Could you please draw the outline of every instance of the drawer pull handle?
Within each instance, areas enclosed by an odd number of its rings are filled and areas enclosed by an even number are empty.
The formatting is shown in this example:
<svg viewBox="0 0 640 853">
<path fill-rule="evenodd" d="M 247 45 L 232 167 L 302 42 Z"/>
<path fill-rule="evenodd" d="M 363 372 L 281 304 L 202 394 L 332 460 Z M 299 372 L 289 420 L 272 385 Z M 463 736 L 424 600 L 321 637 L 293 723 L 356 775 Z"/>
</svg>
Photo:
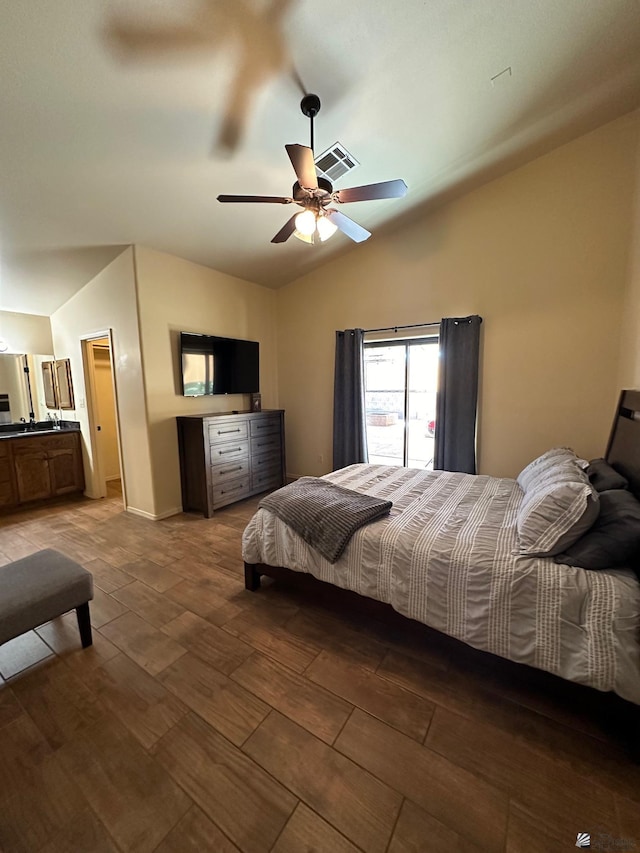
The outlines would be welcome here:
<svg viewBox="0 0 640 853">
<path fill-rule="evenodd" d="M 238 433 L 241 431 L 239 427 L 235 429 L 225 430 L 218 430 L 218 435 L 228 434 L 233 433 Z"/>
<path fill-rule="evenodd" d="M 219 455 L 222 455 L 230 453 L 240 452 L 243 449 L 240 447 L 236 448 L 234 448 L 226 450 L 220 450 L 218 451 Z"/>
<path fill-rule="evenodd" d="M 222 470 L 220 473 L 222 474 L 226 474 L 237 471 L 242 470 L 242 465 L 235 466 L 237 467 Z"/>
<path fill-rule="evenodd" d="M 221 490 L 222 495 L 230 493 L 236 491 L 245 487 L 244 483 L 241 484 L 233 488 L 226 491 L 225 490 Z"/>
</svg>

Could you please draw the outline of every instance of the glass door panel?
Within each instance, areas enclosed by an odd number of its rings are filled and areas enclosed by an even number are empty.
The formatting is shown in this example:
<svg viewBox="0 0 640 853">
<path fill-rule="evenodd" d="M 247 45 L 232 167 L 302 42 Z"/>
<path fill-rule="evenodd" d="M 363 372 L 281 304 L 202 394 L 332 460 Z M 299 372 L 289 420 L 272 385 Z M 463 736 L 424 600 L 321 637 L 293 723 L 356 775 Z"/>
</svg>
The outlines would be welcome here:
<svg viewBox="0 0 640 853">
<path fill-rule="evenodd" d="M 365 368 L 365 392 L 368 448 L 370 463 L 400 465 L 422 468 L 432 468 L 433 463 L 438 361 L 438 338 L 419 339 L 366 344 L 364 352 Z"/>
<path fill-rule="evenodd" d="M 405 346 L 389 345 L 377 345 L 365 347 L 364 353 L 365 369 L 365 394 L 368 448 L 370 462 L 379 464 L 404 465 L 404 451 L 406 360 L 406 350 Z"/>
<path fill-rule="evenodd" d="M 438 367 L 438 350 L 437 341 L 426 343 L 408 345 L 408 408 L 409 414 L 407 436 L 407 465 L 411 467 L 433 469 L 436 400 Z"/>
</svg>

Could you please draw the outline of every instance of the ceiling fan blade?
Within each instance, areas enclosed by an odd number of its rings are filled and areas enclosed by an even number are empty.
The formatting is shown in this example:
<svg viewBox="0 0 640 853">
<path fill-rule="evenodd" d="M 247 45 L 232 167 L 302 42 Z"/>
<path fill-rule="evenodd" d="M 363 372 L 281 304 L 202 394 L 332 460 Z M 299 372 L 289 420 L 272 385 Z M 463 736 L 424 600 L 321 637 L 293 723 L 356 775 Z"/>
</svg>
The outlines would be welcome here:
<svg viewBox="0 0 640 853">
<path fill-rule="evenodd" d="M 295 221 L 298 214 L 296 213 L 290 218 L 276 235 L 271 240 L 272 243 L 283 243 L 294 233 L 296 225 L 295 226 Z"/>
<path fill-rule="evenodd" d="M 299 182 L 300 186 L 306 189 L 317 189 L 318 182 L 315 164 L 312 149 L 308 147 L 297 144 L 288 144 L 285 147 Z"/>
<path fill-rule="evenodd" d="M 362 242 L 370 237 L 371 233 L 342 213 L 333 209 L 326 209 L 325 214 L 330 220 L 340 230 L 357 243 Z"/>
<path fill-rule="evenodd" d="M 267 203 L 288 204 L 293 202 L 293 198 L 287 197 L 257 196 L 242 195 L 218 195 L 216 199 L 220 202 L 227 203 L 231 202 L 234 203 L 238 202 L 243 203 Z"/>
<path fill-rule="evenodd" d="M 403 180 L 399 179 L 362 186 L 337 190 L 333 195 L 334 200 L 341 203 L 392 198 L 399 198 L 405 196 L 407 192 L 407 186 Z"/>
</svg>

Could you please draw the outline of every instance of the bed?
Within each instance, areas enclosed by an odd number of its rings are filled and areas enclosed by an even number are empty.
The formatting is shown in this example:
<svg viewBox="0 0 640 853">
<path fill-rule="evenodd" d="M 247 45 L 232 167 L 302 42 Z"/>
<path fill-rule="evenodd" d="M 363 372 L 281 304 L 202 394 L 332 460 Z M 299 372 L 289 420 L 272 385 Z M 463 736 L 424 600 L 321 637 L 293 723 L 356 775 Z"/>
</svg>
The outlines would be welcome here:
<svg viewBox="0 0 640 853">
<path fill-rule="evenodd" d="M 527 495 L 517 480 L 358 463 L 322 478 L 348 489 L 392 501 L 392 510 L 386 517 L 361 527 L 351 538 L 342 556 L 332 564 L 272 512 L 259 508 L 242 535 L 246 588 L 258 589 L 261 574 L 281 576 L 284 569 L 297 573 L 308 573 L 325 582 L 388 604 L 400 613 L 480 649 L 520 663 L 527 664 L 602 691 L 611 691 L 640 706 L 640 584 L 633 570 L 624 567 L 594 571 L 557 562 L 558 557 L 523 554 L 521 520 Z M 629 491 L 639 497 L 640 485 L 640 392 L 622 392 L 605 458 L 627 479 Z"/>
</svg>

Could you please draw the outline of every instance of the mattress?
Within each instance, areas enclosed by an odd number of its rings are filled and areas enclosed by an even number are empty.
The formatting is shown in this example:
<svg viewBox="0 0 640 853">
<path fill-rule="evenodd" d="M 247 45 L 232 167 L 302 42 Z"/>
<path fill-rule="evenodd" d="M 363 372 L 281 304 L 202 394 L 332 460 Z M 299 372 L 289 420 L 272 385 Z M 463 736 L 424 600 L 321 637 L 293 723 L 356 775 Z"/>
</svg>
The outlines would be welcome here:
<svg viewBox="0 0 640 853">
<path fill-rule="evenodd" d="M 596 572 L 557 564 L 553 559 L 519 556 L 516 517 L 523 494 L 516 480 L 358 463 L 327 475 L 326 479 L 347 488 L 393 501 L 391 514 L 356 531 L 341 558 L 332 565 L 275 516 L 260 508 L 243 533 L 243 557 L 246 562 L 285 567 L 389 604 L 400 613 L 478 648 L 603 691 L 611 690 L 640 705 L 640 585 L 632 572 L 622 569 Z"/>
</svg>

